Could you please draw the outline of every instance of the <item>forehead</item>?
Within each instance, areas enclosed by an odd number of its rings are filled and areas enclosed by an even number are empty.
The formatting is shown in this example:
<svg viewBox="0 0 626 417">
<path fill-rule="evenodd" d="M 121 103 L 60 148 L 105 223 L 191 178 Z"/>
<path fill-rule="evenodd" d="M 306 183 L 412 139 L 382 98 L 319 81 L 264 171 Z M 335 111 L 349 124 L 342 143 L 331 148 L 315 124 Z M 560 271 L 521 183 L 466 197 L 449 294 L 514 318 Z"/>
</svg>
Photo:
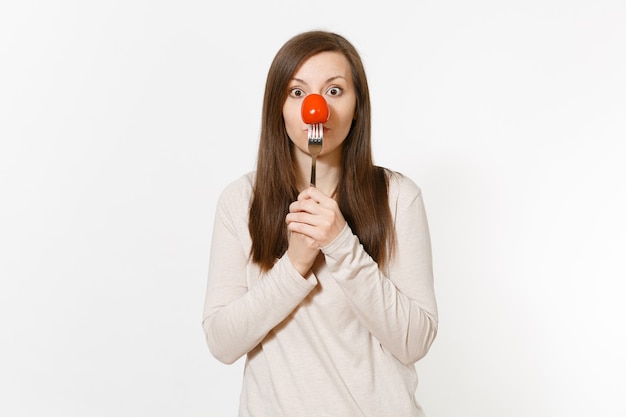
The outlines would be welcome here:
<svg viewBox="0 0 626 417">
<path fill-rule="evenodd" d="M 334 51 L 325 51 L 312 56 L 303 62 L 294 74 L 293 78 L 309 82 L 322 81 L 322 82 L 334 77 L 344 77 L 346 80 L 351 81 L 351 68 L 348 60 L 342 53 Z"/>
</svg>

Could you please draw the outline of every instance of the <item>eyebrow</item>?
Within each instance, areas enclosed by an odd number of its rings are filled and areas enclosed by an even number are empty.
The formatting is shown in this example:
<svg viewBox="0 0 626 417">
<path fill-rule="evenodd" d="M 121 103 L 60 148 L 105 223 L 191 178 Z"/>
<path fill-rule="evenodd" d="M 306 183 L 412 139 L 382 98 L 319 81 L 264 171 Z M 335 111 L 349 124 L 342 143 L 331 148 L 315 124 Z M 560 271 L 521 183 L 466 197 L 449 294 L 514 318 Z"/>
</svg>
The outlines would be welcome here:
<svg viewBox="0 0 626 417">
<path fill-rule="evenodd" d="M 339 75 L 328 78 L 325 82 L 326 83 L 328 83 L 340 78 L 345 80 L 346 81 L 348 80 L 343 76 Z M 295 81 L 303 84 L 308 85 L 304 80 L 297 78 L 293 78 L 292 81 Z"/>
</svg>

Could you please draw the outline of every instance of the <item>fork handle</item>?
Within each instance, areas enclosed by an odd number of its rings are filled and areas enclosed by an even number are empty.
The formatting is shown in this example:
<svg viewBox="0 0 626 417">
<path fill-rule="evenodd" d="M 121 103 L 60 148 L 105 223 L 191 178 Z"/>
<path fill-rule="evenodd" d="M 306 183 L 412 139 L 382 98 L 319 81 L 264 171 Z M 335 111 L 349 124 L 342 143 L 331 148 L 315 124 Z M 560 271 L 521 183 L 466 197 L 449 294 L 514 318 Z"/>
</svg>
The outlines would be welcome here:
<svg viewBox="0 0 626 417">
<path fill-rule="evenodd" d="M 312 186 L 316 186 L 316 156 L 313 156 L 312 158 L 311 177 L 311 184 Z"/>
</svg>

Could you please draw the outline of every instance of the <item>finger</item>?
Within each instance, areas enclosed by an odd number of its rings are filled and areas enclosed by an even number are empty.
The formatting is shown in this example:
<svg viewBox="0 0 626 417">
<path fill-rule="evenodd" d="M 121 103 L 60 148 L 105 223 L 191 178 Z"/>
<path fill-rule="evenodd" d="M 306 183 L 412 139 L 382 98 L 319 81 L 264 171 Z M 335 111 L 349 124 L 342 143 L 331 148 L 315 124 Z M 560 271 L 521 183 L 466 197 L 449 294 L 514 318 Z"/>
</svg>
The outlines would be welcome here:
<svg viewBox="0 0 626 417">
<path fill-rule="evenodd" d="M 317 188 L 313 187 L 309 187 L 309 188 L 302 192 L 299 197 L 299 200 L 304 201 L 308 200 L 313 201 L 322 206 L 326 208 L 333 209 L 337 207 L 337 203 L 335 199 L 325 194 Z"/>
<path fill-rule="evenodd" d="M 317 202 L 319 202 L 329 197 L 317 188 L 313 186 L 311 186 L 301 192 L 298 196 L 298 201 L 304 200 L 311 199 Z"/>
<path fill-rule="evenodd" d="M 300 223 L 307 224 L 312 226 L 316 226 L 316 216 L 305 212 L 298 212 L 294 213 L 289 213 L 286 217 L 286 222 L 288 225 L 292 223 Z"/>
<path fill-rule="evenodd" d="M 311 194 L 310 189 L 315 187 L 309 187 L 298 194 L 297 201 L 303 201 L 311 198 Z"/>
<path fill-rule="evenodd" d="M 317 241 L 319 237 L 318 235 L 317 228 L 308 224 L 299 222 L 293 222 L 288 225 L 288 230 L 293 233 L 297 233 L 301 235 L 305 236 L 315 241 Z"/>
<path fill-rule="evenodd" d="M 290 204 L 289 208 L 289 212 L 292 213 L 304 212 L 312 214 L 320 214 L 320 204 L 311 199 L 304 199 L 306 200 L 297 201 Z"/>
<path fill-rule="evenodd" d="M 292 202 L 289 206 L 289 211 L 290 213 L 294 213 L 300 211 L 300 206 L 299 201 L 294 201 L 296 202 Z"/>
</svg>

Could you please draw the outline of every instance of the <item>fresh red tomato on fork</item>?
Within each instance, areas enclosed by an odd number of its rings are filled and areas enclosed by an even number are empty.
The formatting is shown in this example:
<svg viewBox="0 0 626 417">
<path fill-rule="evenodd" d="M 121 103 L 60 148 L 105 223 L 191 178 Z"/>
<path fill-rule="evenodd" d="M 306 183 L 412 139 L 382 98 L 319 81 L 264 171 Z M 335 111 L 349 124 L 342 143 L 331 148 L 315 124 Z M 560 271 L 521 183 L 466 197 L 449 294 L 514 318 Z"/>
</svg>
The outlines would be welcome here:
<svg viewBox="0 0 626 417">
<path fill-rule="evenodd" d="M 330 112 L 328 106 L 324 97 L 318 94 L 309 94 L 304 98 L 301 109 L 302 120 L 307 124 L 317 124 L 326 122 L 329 118 Z"/>
</svg>

